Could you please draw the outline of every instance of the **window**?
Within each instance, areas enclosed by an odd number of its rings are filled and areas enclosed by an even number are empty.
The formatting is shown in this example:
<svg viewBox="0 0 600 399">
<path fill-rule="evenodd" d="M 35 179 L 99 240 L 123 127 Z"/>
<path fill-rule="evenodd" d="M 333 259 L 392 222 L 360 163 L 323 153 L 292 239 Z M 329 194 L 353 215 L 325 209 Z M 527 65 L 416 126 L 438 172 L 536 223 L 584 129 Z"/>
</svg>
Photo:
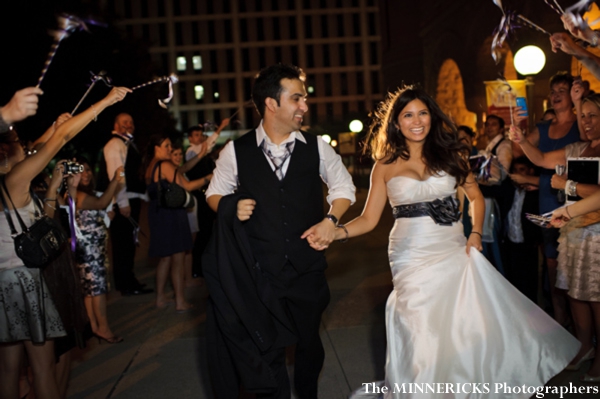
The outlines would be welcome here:
<svg viewBox="0 0 600 399">
<path fill-rule="evenodd" d="M 325 96 L 332 96 L 332 78 L 331 74 L 326 74 L 324 75 L 325 87 Z"/>
<path fill-rule="evenodd" d="M 311 16 L 305 16 L 304 19 L 304 32 L 305 38 L 311 38 L 313 37 L 312 30 Z"/>
<path fill-rule="evenodd" d="M 258 50 L 259 66 L 261 68 L 265 67 L 266 65 L 266 52 L 264 47 L 260 47 Z"/>
<path fill-rule="evenodd" d="M 344 37 L 344 17 L 342 14 L 338 14 L 336 20 L 337 18 L 337 36 L 340 37 Z"/>
<path fill-rule="evenodd" d="M 209 20 L 207 25 L 208 27 L 208 39 L 209 43 L 216 43 L 215 28 L 215 22 L 211 20 L 210 22 Z"/>
<path fill-rule="evenodd" d="M 235 70 L 235 65 L 234 54 L 233 49 L 227 49 L 226 52 L 227 72 L 234 72 Z"/>
<path fill-rule="evenodd" d="M 243 84 L 244 88 L 244 100 L 247 101 L 251 99 L 252 87 L 252 79 L 250 78 L 244 78 Z"/>
<path fill-rule="evenodd" d="M 297 34 L 296 17 L 294 16 L 288 18 L 289 30 L 290 35 L 290 39 L 297 39 Z"/>
<path fill-rule="evenodd" d="M 262 18 L 257 18 L 256 24 L 257 26 L 257 39 L 260 41 L 265 41 L 264 26 Z M 259 0 L 259 2 L 257 4 L 261 2 Z"/>
<path fill-rule="evenodd" d="M 328 31 L 328 24 L 327 17 L 326 15 L 322 15 L 321 18 L 321 37 L 324 38 L 325 38 L 329 36 Z"/>
<path fill-rule="evenodd" d="M 192 28 L 191 26 L 192 32 L 192 43 L 194 44 L 198 44 L 200 43 L 199 26 L 198 22 L 192 22 Z"/>
<path fill-rule="evenodd" d="M 372 93 L 374 93 L 375 94 L 380 92 L 379 73 L 378 71 L 374 71 L 371 73 L 371 77 Z"/>
<path fill-rule="evenodd" d="M 217 80 L 213 80 L 211 85 L 212 85 L 213 98 L 213 102 L 218 102 L 220 101 L 219 86 L 219 81 Z"/>
<path fill-rule="evenodd" d="M 292 46 L 291 49 L 291 58 L 292 58 L 291 62 L 293 65 L 297 65 L 299 64 L 298 47 L 299 46 Z"/>
<path fill-rule="evenodd" d="M 283 62 L 282 51 L 281 46 L 280 48 L 279 46 L 274 48 L 275 56 L 275 63 L 278 63 Z"/>
<path fill-rule="evenodd" d="M 344 43 L 340 43 L 338 46 L 339 61 L 339 65 L 341 66 L 345 66 L 347 65 L 346 56 L 346 44 Z"/>
<path fill-rule="evenodd" d="M 202 100 L 204 96 L 204 88 L 203 86 L 198 84 L 194 86 L 194 91 L 195 99 L 198 101 Z"/>
<path fill-rule="evenodd" d="M 355 65 L 357 66 L 362 65 L 362 50 L 361 43 L 355 43 L 354 46 Z"/>
<path fill-rule="evenodd" d="M 356 75 L 357 81 L 357 94 L 361 94 L 360 95 L 364 94 L 364 79 L 363 74 L 362 72 L 358 72 Z"/>
<path fill-rule="evenodd" d="M 244 71 L 248 71 L 251 69 L 250 66 L 250 60 L 249 49 L 247 48 L 243 48 L 242 51 L 242 68 Z"/>
<path fill-rule="evenodd" d="M 353 35 L 354 36 L 359 36 L 361 35 L 360 28 L 360 15 L 358 14 L 352 14 Z"/>
<path fill-rule="evenodd" d="M 228 85 L 228 97 L 226 100 L 232 102 L 236 100 L 236 88 L 235 79 L 228 79 L 227 83 Z"/>
<path fill-rule="evenodd" d="M 212 49 L 209 53 L 210 65 L 210 73 L 217 73 L 218 71 L 218 60 L 217 51 L 213 50 Z"/>
<path fill-rule="evenodd" d="M 378 63 L 378 47 L 377 42 L 371 42 L 370 45 L 370 64 L 373 65 L 377 65 Z"/>
<path fill-rule="evenodd" d="M 162 46 L 167 46 L 167 41 L 166 24 L 159 24 L 159 45 Z"/>
<path fill-rule="evenodd" d="M 185 56 L 178 56 L 176 60 L 176 65 L 177 71 L 181 72 L 186 71 L 187 62 Z"/>
<path fill-rule="evenodd" d="M 347 73 L 341 73 L 340 76 L 340 83 L 341 95 L 348 95 L 348 78 Z"/>
<path fill-rule="evenodd" d="M 312 45 L 307 45 L 306 47 L 307 67 L 310 68 L 311 68 L 315 67 L 314 52 L 314 46 Z"/>
<path fill-rule="evenodd" d="M 325 43 L 322 47 L 322 54 L 323 66 L 326 67 L 330 67 L 331 65 L 331 59 L 329 50 L 329 46 L 326 44 Z"/>
<path fill-rule="evenodd" d="M 240 19 L 240 33 L 241 41 L 243 42 L 247 42 L 248 40 L 248 33 L 247 35 L 248 29 L 248 24 L 247 19 Z"/>
<path fill-rule="evenodd" d="M 224 25 L 225 41 L 226 42 L 230 43 L 233 42 L 232 33 L 233 29 L 232 28 L 231 20 L 228 20 L 228 19 L 224 21 Z"/>
<path fill-rule="evenodd" d="M 182 24 L 180 23 L 176 23 L 175 26 L 175 35 L 176 45 L 182 45 L 183 43 L 183 33 Z"/>
<path fill-rule="evenodd" d="M 273 35 L 273 39 L 276 40 L 281 40 L 281 35 L 279 22 L 279 18 L 275 18 L 277 17 L 273 18 L 272 17 Z"/>
<path fill-rule="evenodd" d="M 193 65 L 194 70 L 202 70 L 202 59 L 200 55 L 196 55 L 192 57 Z"/>
<path fill-rule="evenodd" d="M 369 35 L 373 36 L 377 34 L 377 21 L 376 14 L 374 13 L 369 13 L 368 16 L 368 25 Z"/>
</svg>

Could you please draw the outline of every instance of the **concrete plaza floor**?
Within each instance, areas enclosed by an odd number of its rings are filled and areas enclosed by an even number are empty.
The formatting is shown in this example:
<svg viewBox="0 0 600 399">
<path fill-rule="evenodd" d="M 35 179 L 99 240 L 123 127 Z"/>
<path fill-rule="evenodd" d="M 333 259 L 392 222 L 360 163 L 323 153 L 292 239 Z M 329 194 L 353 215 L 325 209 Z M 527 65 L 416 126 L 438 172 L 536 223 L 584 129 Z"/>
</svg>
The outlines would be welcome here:
<svg viewBox="0 0 600 399">
<path fill-rule="evenodd" d="M 155 309 L 153 295 L 122 297 L 118 293 L 110 292 L 108 311 L 112 330 L 125 338 L 123 343 L 112 345 L 90 340 L 86 349 L 74 349 L 68 398 L 73 399 L 119 399 L 212 398 L 207 369 L 205 330 L 206 287 L 188 288 L 188 297 L 195 306 L 189 313 L 177 314 L 172 306 L 164 309 Z M 326 352 L 326 358 L 319 385 L 319 397 L 326 399 L 345 398 L 363 383 L 384 379 L 384 372 L 386 339 L 384 317 L 385 302 L 392 288 L 390 272 L 387 259 L 387 238 L 393 222 L 390 209 L 386 209 L 378 227 L 371 233 L 351 240 L 347 244 L 334 243 L 327 252 L 329 267 L 327 275 L 331 291 L 331 302 L 323 317 L 321 333 Z M 143 240 L 136 262 L 136 271 L 138 278 L 154 287 L 154 262 L 145 258 L 147 241 Z M 577 372 L 562 372 L 550 382 L 550 386 L 586 386 L 578 380 L 587 366 Z M 358 201 L 342 220 L 346 221 L 361 213 L 366 197 L 366 189 L 358 192 Z M 564 398 L 592 398 L 598 395 L 566 394 Z M 559 395 L 546 395 L 545 398 L 559 398 Z M 142 229 L 148 230 L 142 222 Z"/>
</svg>

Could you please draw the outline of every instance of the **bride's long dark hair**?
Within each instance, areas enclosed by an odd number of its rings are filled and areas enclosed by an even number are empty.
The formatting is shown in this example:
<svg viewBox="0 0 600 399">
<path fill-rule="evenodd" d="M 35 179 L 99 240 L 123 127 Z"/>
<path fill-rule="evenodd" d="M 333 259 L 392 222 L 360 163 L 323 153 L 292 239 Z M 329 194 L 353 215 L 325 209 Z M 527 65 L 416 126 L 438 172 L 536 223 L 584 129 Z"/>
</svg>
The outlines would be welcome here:
<svg viewBox="0 0 600 399">
<path fill-rule="evenodd" d="M 412 101 L 418 99 L 426 105 L 430 113 L 431 121 L 430 130 L 425 140 L 422 151 L 422 157 L 427 169 L 430 174 L 438 174 L 443 171 L 456 178 L 457 185 L 463 185 L 470 171 L 468 160 L 469 149 L 464 143 L 460 142 L 455 124 L 445 115 L 434 100 L 423 89 L 407 86 L 389 94 L 387 98 L 375 112 L 367 140 L 368 145 L 366 149 L 376 161 L 382 161 L 386 164 L 391 164 L 399 158 L 407 161 L 410 157 L 410 151 L 405 137 L 398 127 L 398 117 L 402 110 Z"/>
</svg>

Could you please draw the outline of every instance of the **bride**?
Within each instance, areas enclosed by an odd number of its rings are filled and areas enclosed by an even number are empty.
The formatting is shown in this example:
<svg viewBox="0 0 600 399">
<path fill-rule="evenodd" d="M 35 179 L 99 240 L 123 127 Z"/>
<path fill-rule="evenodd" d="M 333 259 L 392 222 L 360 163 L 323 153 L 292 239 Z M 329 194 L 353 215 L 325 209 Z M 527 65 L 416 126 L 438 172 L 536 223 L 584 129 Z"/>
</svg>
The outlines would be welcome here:
<svg viewBox="0 0 600 399">
<path fill-rule="evenodd" d="M 389 256 L 394 288 L 386 303 L 387 354 L 385 383 L 363 384 L 362 393 L 384 393 L 384 398 L 484 398 L 527 398 L 566 366 L 577 353 L 580 343 L 504 279 L 480 253 L 484 205 L 483 197 L 470 171 L 467 160 L 468 152 L 458 140 L 454 126 L 429 95 L 422 90 L 409 87 L 393 92 L 378 111 L 370 133 L 370 150 L 376 162 L 372 172 L 369 195 L 362 215 L 336 230 L 336 239 L 343 240 L 369 232 L 377 225 L 388 197 L 396 220 L 389 238 Z M 473 207 L 473 231 L 467 240 L 464 236 L 455 195 L 458 186 L 464 189 Z"/>
</svg>

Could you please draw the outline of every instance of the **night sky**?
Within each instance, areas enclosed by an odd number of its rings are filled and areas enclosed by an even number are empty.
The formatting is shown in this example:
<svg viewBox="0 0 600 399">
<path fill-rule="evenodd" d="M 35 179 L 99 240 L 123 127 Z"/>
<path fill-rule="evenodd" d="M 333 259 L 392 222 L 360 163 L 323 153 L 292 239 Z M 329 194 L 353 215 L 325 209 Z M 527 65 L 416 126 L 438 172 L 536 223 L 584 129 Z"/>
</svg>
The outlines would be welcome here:
<svg viewBox="0 0 600 399">
<path fill-rule="evenodd" d="M 17 125 L 19 135 L 26 139 L 33 139 L 41 135 L 60 113 L 71 112 L 92 81 L 90 71 L 96 73 L 105 69 L 115 85 L 131 87 L 156 78 L 146 47 L 135 39 L 126 37 L 124 33 L 113 26 L 111 16 L 101 14 L 94 1 L 44 1 L 18 0 L 2 6 L 0 11 L 3 54 L 0 72 L 4 78 L 0 92 L 0 104 L 5 104 L 16 90 L 36 85 L 53 40 L 47 31 L 56 28 L 56 15 L 62 12 L 79 16 L 84 19 L 97 21 L 100 25 L 88 24 L 89 32 L 79 31 L 63 40 L 41 86 L 44 93 L 40 98 L 38 114 Z M 142 145 L 151 134 L 167 131 L 174 134 L 174 122 L 170 120 L 168 113 L 158 106 L 157 99 L 166 97 L 167 91 L 166 85 L 156 85 L 136 91 L 122 102 L 111 107 L 102 113 L 97 122 L 93 122 L 64 148 L 60 156 L 72 156 L 76 153 L 95 159 L 96 153 L 109 138 L 115 114 L 125 111 L 131 113 L 136 123 L 136 138 Z M 84 109 L 105 96 L 110 89 L 98 82 L 79 109 Z"/>
</svg>

